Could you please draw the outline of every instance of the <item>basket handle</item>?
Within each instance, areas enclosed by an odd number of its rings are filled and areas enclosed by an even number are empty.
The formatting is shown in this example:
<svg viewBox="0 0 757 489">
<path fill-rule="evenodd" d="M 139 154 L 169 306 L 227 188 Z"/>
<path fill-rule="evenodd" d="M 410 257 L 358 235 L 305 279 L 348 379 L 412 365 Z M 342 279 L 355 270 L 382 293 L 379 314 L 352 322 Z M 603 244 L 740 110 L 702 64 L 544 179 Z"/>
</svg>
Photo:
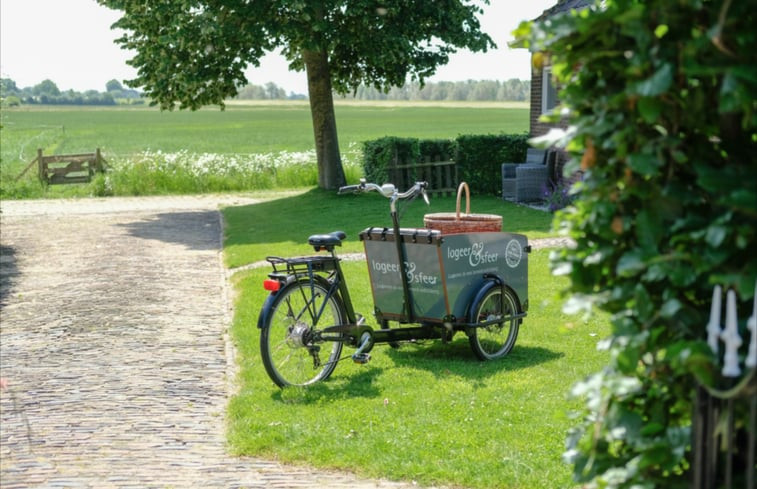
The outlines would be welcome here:
<svg viewBox="0 0 757 489">
<path fill-rule="evenodd" d="M 458 188 L 456 206 L 456 219 L 460 221 L 460 213 L 461 195 L 464 188 L 466 197 L 466 210 L 465 214 L 470 214 L 470 195 L 469 188 L 466 182 L 461 182 Z"/>
</svg>

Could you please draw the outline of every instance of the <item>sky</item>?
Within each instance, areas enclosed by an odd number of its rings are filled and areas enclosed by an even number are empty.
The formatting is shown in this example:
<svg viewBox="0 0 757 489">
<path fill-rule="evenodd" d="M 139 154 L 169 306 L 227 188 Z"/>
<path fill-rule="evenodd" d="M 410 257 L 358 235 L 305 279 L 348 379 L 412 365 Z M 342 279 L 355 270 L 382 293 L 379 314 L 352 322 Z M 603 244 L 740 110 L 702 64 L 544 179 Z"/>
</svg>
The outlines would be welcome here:
<svg viewBox="0 0 757 489">
<path fill-rule="evenodd" d="M 78 91 L 94 90 L 105 91 L 106 82 L 113 79 L 123 82 L 136 76 L 136 70 L 125 63 L 134 55 L 121 49 L 114 41 L 120 35 L 109 27 L 120 17 L 120 13 L 99 5 L 95 0 L 0 0 L 0 76 L 13 79 L 20 88 L 35 85 L 46 79 L 51 79 L 63 91 L 71 89 Z M 459 52 L 452 56 L 449 63 L 438 68 L 436 74 L 427 81 L 504 80 L 512 78 L 530 79 L 530 54 L 524 49 L 509 49 L 507 44 L 512 38 L 511 33 L 521 20 L 534 19 L 558 0 L 491 0 L 481 19 L 482 30 L 493 38 L 499 48 L 483 53 Z M 250 83 L 261 85 L 272 81 L 289 92 L 307 94 L 307 82 L 304 72 L 290 72 L 284 59 L 275 52 L 262 59 L 261 67 L 248 69 L 246 74 Z"/>
</svg>

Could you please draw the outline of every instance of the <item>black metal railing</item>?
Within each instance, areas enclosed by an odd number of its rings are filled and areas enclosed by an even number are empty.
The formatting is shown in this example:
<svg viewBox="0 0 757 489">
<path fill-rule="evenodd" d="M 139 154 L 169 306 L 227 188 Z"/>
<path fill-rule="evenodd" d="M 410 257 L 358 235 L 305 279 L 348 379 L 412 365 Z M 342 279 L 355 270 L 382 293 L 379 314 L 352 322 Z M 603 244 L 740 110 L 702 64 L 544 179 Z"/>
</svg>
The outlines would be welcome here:
<svg viewBox="0 0 757 489">
<path fill-rule="evenodd" d="M 746 322 L 746 329 L 740 335 L 736 313 L 735 291 L 728 291 L 725 328 L 720 328 L 721 306 L 721 287 L 715 287 L 708 331 L 708 343 L 717 356 L 720 352 L 720 342 L 725 344 L 722 359 L 722 375 L 717 388 L 699 383 L 696 392 L 692 421 L 692 489 L 757 489 L 757 364 L 757 287 L 752 315 Z M 749 349 L 744 357 L 739 357 L 740 348 L 745 342 Z M 739 364 L 740 358 L 744 358 L 744 368 Z"/>
</svg>

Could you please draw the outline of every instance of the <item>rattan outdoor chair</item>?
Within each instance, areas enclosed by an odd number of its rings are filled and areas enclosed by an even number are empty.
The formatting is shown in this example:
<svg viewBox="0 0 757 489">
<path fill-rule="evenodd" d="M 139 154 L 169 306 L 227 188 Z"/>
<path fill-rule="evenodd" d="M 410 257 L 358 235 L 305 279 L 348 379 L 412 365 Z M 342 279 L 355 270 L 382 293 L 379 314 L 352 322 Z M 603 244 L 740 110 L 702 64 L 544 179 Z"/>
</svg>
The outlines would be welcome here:
<svg viewBox="0 0 757 489">
<path fill-rule="evenodd" d="M 527 149 L 526 161 L 522 163 L 504 163 L 501 165 L 502 185 L 502 198 L 506 200 L 511 200 L 520 201 L 518 194 L 518 168 L 526 166 L 540 166 L 545 168 L 546 151 L 534 148 Z M 540 177 L 532 174 L 527 177 L 523 177 L 530 182 L 526 184 L 524 179 L 524 185 L 520 185 L 523 196 L 530 195 L 532 186 L 530 180 Z M 541 183 L 536 191 L 541 192 Z M 529 174 L 532 172 L 526 171 L 522 174 Z"/>
</svg>

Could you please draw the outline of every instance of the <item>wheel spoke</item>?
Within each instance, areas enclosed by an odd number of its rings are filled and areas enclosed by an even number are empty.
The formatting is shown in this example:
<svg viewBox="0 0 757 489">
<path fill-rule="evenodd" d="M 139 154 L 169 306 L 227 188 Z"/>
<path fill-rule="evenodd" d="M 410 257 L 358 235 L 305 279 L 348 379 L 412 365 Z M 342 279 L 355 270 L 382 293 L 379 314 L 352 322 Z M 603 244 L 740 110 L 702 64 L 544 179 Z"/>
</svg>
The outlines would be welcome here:
<svg viewBox="0 0 757 489">
<path fill-rule="evenodd" d="M 344 310 L 337 298 L 329 295 L 327 289 L 318 282 L 312 284 L 308 281 L 301 281 L 287 286 L 279 292 L 280 296 L 274 304 L 267 324 L 261 329 L 261 354 L 266 371 L 275 383 L 280 386 L 293 385 L 304 385 L 327 378 L 333 371 L 341 353 L 342 343 L 338 341 L 323 342 L 314 330 L 316 321 L 327 324 L 343 324 L 345 320 Z M 325 351 L 328 357 L 322 359 L 323 345 L 329 345 Z"/>
<path fill-rule="evenodd" d="M 490 360 L 502 357 L 510 351 L 515 342 L 518 331 L 519 319 L 513 319 L 513 315 L 517 312 L 517 303 L 511 291 L 497 287 L 490 289 L 479 304 L 475 316 L 479 322 L 497 322 L 476 328 L 469 337 L 471 347 L 478 357 L 483 360 Z"/>
</svg>

